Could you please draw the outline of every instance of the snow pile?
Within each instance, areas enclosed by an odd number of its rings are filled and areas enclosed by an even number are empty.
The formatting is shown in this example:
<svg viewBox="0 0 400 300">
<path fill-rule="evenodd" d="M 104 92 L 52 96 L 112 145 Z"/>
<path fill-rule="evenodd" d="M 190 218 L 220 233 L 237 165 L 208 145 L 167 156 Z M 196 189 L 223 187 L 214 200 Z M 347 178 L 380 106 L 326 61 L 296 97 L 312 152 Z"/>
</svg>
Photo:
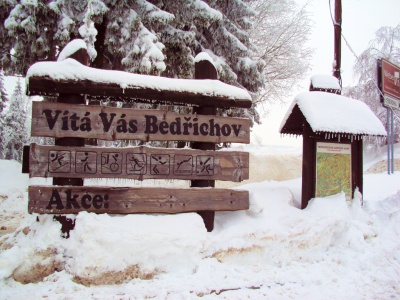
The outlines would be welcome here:
<svg viewBox="0 0 400 300">
<path fill-rule="evenodd" d="M 201 218 L 195 213 L 171 215 L 154 214 L 128 215 L 98 215 L 84 212 L 70 218 L 76 218 L 76 226 L 67 240 L 61 237 L 60 224 L 50 216 L 27 215 L 27 190 L 29 182 L 28 175 L 20 173 L 21 165 L 15 162 L 0 161 L 0 172 L 7 175 L 0 186 L 0 195 L 8 196 L 6 200 L 0 198 L 2 223 L 16 211 L 21 214 L 18 228 L 10 234 L 0 237 L 0 280 L 1 298 L 95 299 L 99 297 L 107 299 L 141 299 L 145 298 L 172 299 L 222 298 L 227 299 L 352 299 L 395 299 L 400 297 L 400 229 L 400 171 L 393 174 L 365 174 L 364 179 L 364 205 L 361 206 L 360 194 L 353 201 L 346 201 L 344 194 L 313 199 L 305 210 L 296 209 L 301 197 L 301 178 L 285 181 L 267 181 L 239 186 L 250 191 L 250 209 L 246 211 L 216 212 L 214 232 L 207 233 Z M 253 149 L 254 156 L 264 152 L 260 149 Z"/>
<path fill-rule="evenodd" d="M 191 273 L 199 263 L 201 257 L 199 253 L 206 237 L 206 231 L 201 218 L 196 214 L 164 215 L 138 215 L 120 216 L 98 215 L 84 212 L 77 215 L 75 228 L 71 233 L 69 239 L 65 239 L 60 236 L 61 224 L 53 220 L 51 215 L 40 216 L 38 223 L 35 216 L 30 217 L 17 231 L 16 235 L 5 240 L 6 248 L 13 246 L 0 255 L 0 278 L 11 277 L 23 283 L 40 281 L 57 270 L 63 270 L 72 275 L 75 281 L 87 285 L 95 285 L 120 283 L 128 279 L 139 278 L 151 278 L 156 274 L 166 272 L 170 273 L 179 272 Z M 71 214 L 69 217 L 76 218 Z"/>
<path fill-rule="evenodd" d="M 49 216 L 26 216 L 21 225 L 15 232 L 0 238 L 0 287 L 2 298 L 43 298 L 94 299 L 98 298 L 139 299 L 147 298 L 168 299 L 214 299 L 218 297 L 225 299 L 286 299 L 290 298 L 303 299 L 369 299 L 380 298 L 387 299 L 400 297 L 400 238 L 400 191 L 400 172 L 393 175 L 377 174 L 365 175 L 364 207 L 359 195 L 351 202 L 346 201 L 344 194 L 313 199 L 305 210 L 299 210 L 292 205 L 300 199 L 301 179 L 280 182 L 270 181 L 245 185 L 239 188 L 249 190 L 251 205 L 249 211 L 225 212 L 216 213 L 214 232 L 207 233 L 200 217 L 195 213 L 172 215 L 98 215 L 84 212 L 76 215 L 76 226 L 67 240 L 60 236 L 60 224 Z M 26 197 L 23 202 L 15 204 L 26 207 Z"/>
<path fill-rule="evenodd" d="M 26 194 L 29 183 L 29 179 L 27 174 L 21 174 L 21 164 L 15 161 L 7 160 L 1 160 L 0 167 L 0 174 L 2 174 L 0 182 L 0 216 L 8 215 L 8 216 L 14 213 L 22 213 L 27 211 L 26 203 L 27 205 L 26 199 L 27 195 Z"/>
</svg>

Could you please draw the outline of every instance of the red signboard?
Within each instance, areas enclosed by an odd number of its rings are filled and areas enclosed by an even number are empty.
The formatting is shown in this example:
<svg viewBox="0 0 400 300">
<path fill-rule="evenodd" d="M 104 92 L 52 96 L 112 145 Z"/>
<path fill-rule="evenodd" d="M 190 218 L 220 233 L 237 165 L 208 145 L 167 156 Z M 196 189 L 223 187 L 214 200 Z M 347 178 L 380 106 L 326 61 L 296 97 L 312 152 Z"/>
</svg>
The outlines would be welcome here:
<svg viewBox="0 0 400 300">
<path fill-rule="evenodd" d="M 381 79 L 382 81 L 382 91 L 385 96 L 387 95 L 392 97 L 398 100 L 400 100 L 400 67 L 395 65 L 388 61 L 384 59 L 382 59 Z"/>
</svg>

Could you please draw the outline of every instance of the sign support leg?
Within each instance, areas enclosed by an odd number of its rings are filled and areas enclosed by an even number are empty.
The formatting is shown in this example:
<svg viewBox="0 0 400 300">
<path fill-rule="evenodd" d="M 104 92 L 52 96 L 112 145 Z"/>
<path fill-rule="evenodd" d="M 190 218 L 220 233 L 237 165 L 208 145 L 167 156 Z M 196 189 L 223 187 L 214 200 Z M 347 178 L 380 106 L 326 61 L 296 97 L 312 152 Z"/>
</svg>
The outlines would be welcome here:
<svg viewBox="0 0 400 300">
<path fill-rule="evenodd" d="M 392 162 L 391 170 L 392 175 L 394 172 L 394 119 L 393 115 L 394 113 L 392 109 L 390 109 L 391 113 L 391 164 Z"/>
<path fill-rule="evenodd" d="M 391 108 L 387 107 L 387 171 L 389 176 L 391 172 L 391 146 L 390 148 L 391 140 L 391 134 L 390 127 L 391 129 L 390 122 L 390 109 Z"/>
<path fill-rule="evenodd" d="M 217 72 L 214 65 L 210 62 L 206 60 L 196 62 L 195 67 L 195 79 L 218 79 Z M 202 211 L 197 213 L 202 217 L 208 232 L 212 231 L 214 227 L 214 223 L 215 211 Z M 200 115 L 216 115 L 216 108 L 208 106 L 202 106 L 193 108 L 193 112 Z M 191 187 L 215 187 L 215 180 L 191 180 Z M 192 148 L 196 149 L 207 150 L 215 150 L 215 143 L 193 142 Z"/>
<path fill-rule="evenodd" d="M 62 226 L 61 231 L 64 235 L 65 238 L 69 238 L 70 234 L 69 235 L 70 230 L 73 230 L 75 226 L 75 220 L 70 219 L 65 216 L 59 215 L 55 215 L 54 219 L 60 222 Z M 55 146 L 73 146 L 84 147 L 86 141 L 82 138 L 55 138 Z M 59 103 L 80 104 L 85 104 L 85 96 L 79 95 L 60 94 L 57 100 Z M 84 182 L 83 178 L 61 178 L 53 177 L 53 185 L 58 185 L 63 186 L 67 185 L 78 186 L 83 186 Z M 72 58 L 85 65 L 88 65 L 89 57 L 85 49 L 81 49 L 76 52 L 69 57 Z"/>
</svg>

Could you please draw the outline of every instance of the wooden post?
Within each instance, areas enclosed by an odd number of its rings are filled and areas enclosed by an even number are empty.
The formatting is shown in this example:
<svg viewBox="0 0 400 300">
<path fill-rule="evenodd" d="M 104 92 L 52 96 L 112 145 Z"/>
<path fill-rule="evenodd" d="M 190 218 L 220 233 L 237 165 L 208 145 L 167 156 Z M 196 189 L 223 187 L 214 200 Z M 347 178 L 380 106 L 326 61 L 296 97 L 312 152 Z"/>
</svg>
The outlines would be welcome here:
<svg viewBox="0 0 400 300">
<path fill-rule="evenodd" d="M 341 73 L 340 68 L 341 70 L 341 35 L 342 13 L 342 9 L 341 0 L 335 0 L 335 13 L 334 34 L 334 58 L 335 62 L 333 72 L 333 76 L 337 78 L 339 81 L 340 86 L 342 86 Z"/>
<path fill-rule="evenodd" d="M 309 124 L 304 120 L 303 127 L 303 145 L 302 168 L 302 188 L 301 209 L 306 208 L 309 200 L 315 196 L 315 185 L 316 171 L 315 167 L 316 163 L 315 161 L 316 153 L 316 147 L 315 138 L 313 138 L 313 132 Z"/>
<path fill-rule="evenodd" d="M 210 62 L 206 60 L 203 60 L 195 63 L 195 79 L 213 79 L 218 80 L 217 72 L 214 65 Z M 199 211 L 198 214 L 203 218 L 207 231 L 210 232 L 214 229 L 214 223 L 215 211 Z M 216 115 L 216 107 L 209 106 L 201 106 L 193 108 L 193 113 L 200 115 Z M 215 187 L 215 180 L 191 180 L 191 187 Z M 193 149 L 208 150 L 215 150 L 215 144 L 207 142 L 193 142 L 192 147 Z"/>
<path fill-rule="evenodd" d="M 66 235 L 64 236 L 69 239 L 69 232 L 74 229 L 75 224 L 75 220 L 72 220 L 64 216 L 57 215 L 53 217 L 62 224 L 61 232 Z M 55 138 L 55 146 L 72 146 L 83 147 L 85 144 L 85 139 L 81 138 Z M 64 94 L 60 94 L 57 100 L 58 103 L 81 104 L 85 104 L 85 96 L 79 95 Z M 66 185 L 77 186 L 83 186 L 84 181 L 83 178 L 61 178 L 53 177 L 53 185 L 66 186 Z M 86 49 L 80 49 L 73 54 L 69 57 L 76 60 L 84 65 L 88 65 L 89 61 L 89 56 Z"/>
<path fill-rule="evenodd" d="M 358 140 L 356 140 L 351 143 L 352 155 L 351 153 L 352 182 L 352 197 L 354 197 L 354 192 L 356 188 L 358 188 L 360 193 L 363 194 L 363 141 L 361 138 Z"/>
</svg>

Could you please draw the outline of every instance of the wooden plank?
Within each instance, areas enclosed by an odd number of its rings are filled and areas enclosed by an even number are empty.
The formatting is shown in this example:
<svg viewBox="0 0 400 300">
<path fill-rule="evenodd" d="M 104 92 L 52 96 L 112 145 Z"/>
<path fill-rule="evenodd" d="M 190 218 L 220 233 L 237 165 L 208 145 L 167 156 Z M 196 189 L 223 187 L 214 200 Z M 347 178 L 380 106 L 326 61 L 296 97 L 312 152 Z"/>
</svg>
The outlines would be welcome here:
<svg viewBox="0 0 400 300">
<path fill-rule="evenodd" d="M 70 94 L 80 94 L 92 96 L 102 96 L 122 98 L 127 99 L 131 99 L 137 102 L 147 102 L 140 100 L 157 101 L 171 105 L 203 105 L 207 102 L 207 105 L 223 108 L 249 108 L 253 105 L 250 99 L 233 99 L 225 96 L 210 94 L 198 94 L 185 91 L 177 91 L 161 90 L 137 87 L 131 87 L 121 88 L 118 84 L 112 83 L 103 83 L 86 80 L 74 81 L 76 80 L 57 80 L 47 77 L 33 77 L 29 77 L 28 92 L 29 95 L 53 94 L 63 93 Z M 174 82 L 171 80 L 171 86 L 174 86 Z M 156 76 L 154 80 L 158 80 Z"/>
<path fill-rule="evenodd" d="M 120 139 L 150 141 L 199 141 L 217 143 L 227 142 L 250 143 L 250 120 L 245 118 L 235 118 L 188 114 L 184 115 L 162 110 L 144 110 L 95 106 L 75 105 L 47 102 L 34 101 L 32 109 L 32 123 L 31 136 L 43 136 L 60 138 L 65 137 L 96 138 L 106 140 L 115 140 Z"/>
<path fill-rule="evenodd" d="M 81 187 L 73 186 L 29 186 L 29 196 L 28 213 L 51 214 L 64 214 L 77 213 L 81 211 L 85 211 L 99 213 L 122 214 L 143 213 L 175 213 L 192 212 L 208 210 L 219 211 L 225 211 L 244 210 L 249 208 L 249 195 L 248 191 L 242 190 L 195 188 L 188 189 L 164 188 L 135 188 L 113 187 L 89 187 L 85 186 Z"/>
<path fill-rule="evenodd" d="M 173 149 L 145 147 L 147 146 L 119 148 L 43 146 L 31 143 L 29 159 L 29 171 L 30 177 L 89 178 L 125 178 L 137 180 L 152 179 L 181 179 L 190 180 L 194 179 L 211 180 L 219 180 L 239 182 L 249 178 L 249 156 L 248 152 L 228 151 L 207 151 L 187 149 Z"/>
<path fill-rule="evenodd" d="M 22 173 L 26 174 L 29 173 L 29 160 L 30 146 L 26 145 L 24 145 L 23 148 L 22 168 Z"/>
</svg>

